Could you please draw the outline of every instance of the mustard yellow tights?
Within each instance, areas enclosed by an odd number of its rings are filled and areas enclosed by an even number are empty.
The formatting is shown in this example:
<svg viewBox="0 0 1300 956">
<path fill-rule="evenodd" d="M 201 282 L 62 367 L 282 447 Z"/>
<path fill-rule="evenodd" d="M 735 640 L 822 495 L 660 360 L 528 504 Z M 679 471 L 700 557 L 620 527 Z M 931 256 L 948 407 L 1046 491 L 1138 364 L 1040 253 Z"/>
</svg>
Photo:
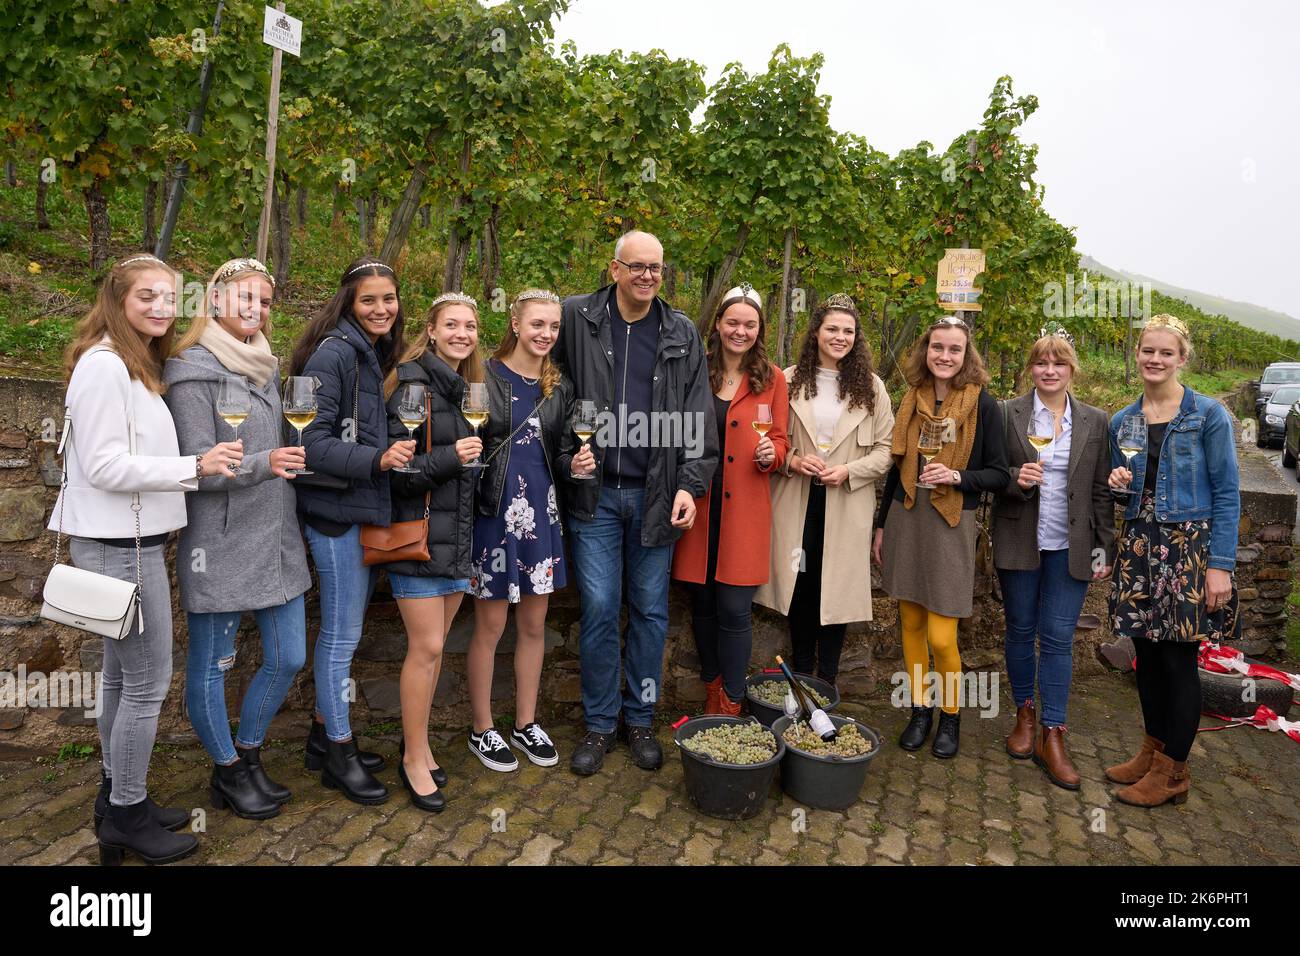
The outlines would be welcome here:
<svg viewBox="0 0 1300 956">
<path fill-rule="evenodd" d="M 943 678 L 943 684 L 939 691 L 942 711 L 951 714 L 958 713 L 957 690 L 960 686 L 961 662 L 957 644 L 958 619 L 931 612 L 921 605 L 907 601 L 899 601 L 899 609 L 904 660 L 911 683 L 913 702 L 916 706 L 924 706 L 925 676 L 929 670 L 929 656 L 933 652 L 935 669 Z M 921 675 L 920 681 L 915 677 Z"/>
</svg>

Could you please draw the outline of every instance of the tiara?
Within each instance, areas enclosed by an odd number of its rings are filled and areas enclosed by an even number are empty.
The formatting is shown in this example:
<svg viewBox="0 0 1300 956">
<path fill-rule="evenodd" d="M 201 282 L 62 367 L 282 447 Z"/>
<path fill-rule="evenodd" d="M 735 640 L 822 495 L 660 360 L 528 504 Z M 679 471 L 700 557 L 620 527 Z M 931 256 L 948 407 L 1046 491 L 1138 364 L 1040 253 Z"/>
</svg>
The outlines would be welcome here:
<svg viewBox="0 0 1300 956">
<path fill-rule="evenodd" d="M 1049 336 L 1061 338 L 1073 347 L 1074 341 L 1073 337 L 1064 326 L 1056 322 L 1052 322 L 1040 329 L 1040 338 Z"/>
<path fill-rule="evenodd" d="M 1185 338 L 1190 338 L 1190 333 L 1187 325 L 1181 320 L 1171 314 L 1159 314 L 1148 319 L 1143 328 L 1147 329 L 1164 327 L 1169 328 L 1180 334 Z"/>
<path fill-rule="evenodd" d="M 120 267 L 139 262 L 154 262 L 164 266 L 168 265 L 156 256 L 148 254 L 141 254 L 129 258 L 118 263 L 116 265 Z"/>
<path fill-rule="evenodd" d="M 214 278 L 214 284 L 224 283 L 231 277 L 237 274 L 248 272 L 256 272 L 267 278 L 274 289 L 275 281 L 265 265 L 255 258 L 246 257 L 231 260 L 221 267 Z"/>
<path fill-rule="evenodd" d="M 367 269 L 381 269 L 395 275 L 394 270 L 384 262 L 376 260 L 377 261 L 369 261 L 357 266 L 345 273 L 345 279 L 355 273 Z"/>
<path fill-rule="evenodd" d="M 514 301 L 515 305 L 527 301 L 541 301 L 559 304 L 561 301 L 557 295 L 547 290 L 539 289 L 527 289 L 517 295 Z M 474 302 L 471 298 L 470 302 Z"/>
<path fill-rule="evenodd" d="M 448 292 L 440 295 L 433 300 L 430 307 L 432 309 L 446 303 L 458 303 L 468 305 L 477 312 L 478 308 L 476 300 L 472 297 L 460 292 Z"/>
<path fill-rule="evenodd" d="M 762 307 L 762 300 L 760 294 L 747 282 L 739 285 L 727 291 L 721 301 L 726 302 L 735 299 L 742 299 L 749 302 L 761 311 Z"/>
<path fill-rule="evenodd" d="M 824 305 L 830 308 L 851 310 L 855 314 L 857 311 L 856 304 L 851 296 L 845 293 L 836 293 L 831 295 L 825 300 Z"/>
<path fill-rule="evenodd" d="M 972 327 L 964 320 L 954 314 L 945 314 L 934 321 L 930 328 L 932 330 L 941 326 L 961 327 L 970 332 Z"/>
</svg>

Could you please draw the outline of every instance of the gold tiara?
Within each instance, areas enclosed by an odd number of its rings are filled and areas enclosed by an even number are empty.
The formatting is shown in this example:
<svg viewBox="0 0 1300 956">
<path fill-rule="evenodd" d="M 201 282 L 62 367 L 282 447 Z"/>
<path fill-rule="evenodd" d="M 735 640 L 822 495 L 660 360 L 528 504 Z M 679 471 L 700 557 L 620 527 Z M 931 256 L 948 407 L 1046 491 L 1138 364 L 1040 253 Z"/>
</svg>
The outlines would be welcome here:
<svg viewBox="0 0 1300 956">
<path fill-rule="evenodd" d="M 827 308 L 845 309 L 855 313 L 857 312 L 856 304 L 851 296 L 845 293 L 834 293 L 827 298 L 824 303 Z"/>
<path fill-rule="evenodd" d="M 224 283 L 235 275 L 247 272 L 256 272 L 264 276 L 274 289 L 275 281 L 265 265 L 255 258 L 248 257 L 230 260 L 219 269 L 214 278 L 214 284 Z"/>
<path fill-rule="evenodd" d="M 1143 329 L 1160 328 L 1170 328 L 1185 338 L 1190 339 L 1190 332 L 1187 325 L 1180 319 L 1172 315 L 1162 313 L 1152 317 L 1144 324 Z"/>
</svg>

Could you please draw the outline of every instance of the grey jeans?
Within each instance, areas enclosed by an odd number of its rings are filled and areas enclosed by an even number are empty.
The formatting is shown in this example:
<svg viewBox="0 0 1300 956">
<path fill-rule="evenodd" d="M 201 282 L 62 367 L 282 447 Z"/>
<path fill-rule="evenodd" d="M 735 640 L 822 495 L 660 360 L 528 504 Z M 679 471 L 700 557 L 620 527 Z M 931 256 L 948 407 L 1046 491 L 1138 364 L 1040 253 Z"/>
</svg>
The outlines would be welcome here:
<svg viewBox="0 0 1300 956">
<path fill-rule="evenodd" d="M 173 642 L 170 583 L 164 559 L 165 544 L 142 549 L 142 587 L 140 615 L 144 618 L 144 634 L 137 619 L 130 634 L 120 640 L 105 638 L 98 724 L 105 770 L 112 778 L 111 804 L 129 807 L 147 798 L 146 777 L 155 740 L 160 709 L 171 683 Z M 70 538 L 70 555 L 76 567 L 128 581 L 136 581 L 135 547 L 120 548 L 83 538 Z"/>
</svg>

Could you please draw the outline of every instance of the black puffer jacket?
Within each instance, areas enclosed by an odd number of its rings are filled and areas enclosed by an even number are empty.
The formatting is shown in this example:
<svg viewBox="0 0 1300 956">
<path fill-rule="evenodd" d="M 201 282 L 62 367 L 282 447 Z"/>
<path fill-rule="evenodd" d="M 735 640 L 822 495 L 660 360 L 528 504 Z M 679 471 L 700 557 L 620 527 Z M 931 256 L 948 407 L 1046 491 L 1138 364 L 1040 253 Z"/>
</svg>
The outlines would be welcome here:
<svg viewBox="0 0 1300 956">
<path fill-rule="evenodd" d="M 511 410 L 512 391 L 510 383 L 494 370 L 495 360 L 487 363 L 486 381 L 488 388 L 490 414 L 487 425 L 480 432 L 484 442 L 484 459 L 487 464 L 479 486 L 478 513 L 490 517 L 500 515 L 505 478 L 509 475 L 510 446 L 498 449 L 511 432 Z M 541 424 L 541 438 L 544 457 L 554 485 L 559 493 L 570 478 L 571 461 L 579 446 L 571 425 L 576 400 L 571 382 L 565 376 L 540 406 L 538 414 Z"/>
<path fill-rule="evenodd" d="M 478 470 L 463 468 L 455 450 L 454 443 L 472 433 L 460 410 L 465 386 L 463 379 L 429 350 L 418 359 L 398 366 L 398 387 L 387 403 L 389 440 L 396 441 L 411 437 L 397 415 L 403 383 L 412 382 L 426 384 L 431 405 L 430 420 L 414 432 L 417 453 L 410 466 L 419 470 L 414 474 L 390 471 L 393 522 L 421 519 L 424 513 L 425 494 L 430 491 L 428 547 L 430 558 L 429 562 L 394 562 L 383 566 L 390 571 L 413 576 L 469 579 L 473 523 L 473 499 Z M 431 451 L 425 453 L 426 429 L 430 429 Z"/>
<path fill-rule="evenodd" d="M 719 457 L 714 405 L 708 378 L 707 359 L 701 338 L 690 318 L 658 298 L 644 321 L 658 321 L 658 353 L 653 372 L 651 413 L 661 416 L 691 441 L 667 447 L 651 447 L 649 469 L 646 477 L 641 542 L 646 548 L 672 544 L 684 531 L 671 525 L 671 505 L 678 490 L 685 490 L 694 498 L 702 498 L 708 490 Z M 554 352 L 557 363 L 572 381 L 578 398 L 596 400 L 598 413 L 609 414 L 614 397 L 614 368 L 612 326 L 608 303 L 616 288 L 610 284 L 591 294 L 566 297 L 563 303 L 561 331 Z M 584 520 L 593 519 L 603 483 L 599 431 L 592 447 L 597 459 L 595 479 L 562 483 L 569 516 Z"/>
</svg>

